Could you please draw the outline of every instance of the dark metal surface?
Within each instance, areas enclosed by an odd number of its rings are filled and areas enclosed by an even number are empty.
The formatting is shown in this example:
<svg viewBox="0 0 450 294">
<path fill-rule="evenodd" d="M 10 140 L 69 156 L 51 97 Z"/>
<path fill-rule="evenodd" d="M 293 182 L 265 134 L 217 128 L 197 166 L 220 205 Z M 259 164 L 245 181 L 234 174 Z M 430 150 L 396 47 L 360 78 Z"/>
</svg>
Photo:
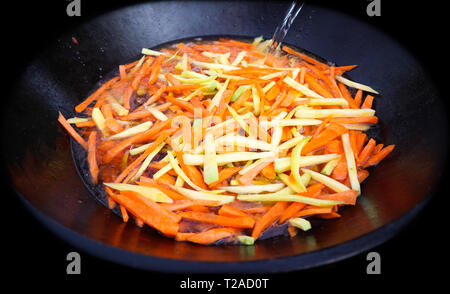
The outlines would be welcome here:
<svg viewBox="0 0 450 294">
<path fill-rule="evenodd" d="M 125 224 L 108 210 L 92 199 L 77 173 L 71 157 L 68 138 L 56 122 L 58 110 L 68 116 L 73 114 L 73 107 L 91 91 L 104 76 L 118 65 L 136 59 L 142 47 L 151 47 L 176 39 L 204 35 L 270 36 L 278 21 L 274 15 L 283 15 L 286 3 L 220 2 L 158 2 L 127 7 L 95 18 L 56 40 L 26 68 L 6 107 L 3 124 L 6 138 L 2 147 L 11 182 L 27 207 L 54 232 L 75 245 L 95 255 L 124 264 L 147 269 L 178 272 L 275 272 L 312 267 L 342 259 L 377 245 L 390 237 L 412 218 L 424 204 L 442 172 L 447 150 L 447 119 L 436 89 L 419 62 L 394 40 L 367 25 L 340 13 L 318 7 L 306 6 L 300 17 L 294 24 L 286 41 L 339 64 L 358 64 L 359 68 L 350 73 L 349 77 L 378 89 L 383 94 L 376 98 L 375 106 L 381 122 L 380 135 L 385 144 L 397 144 L 395 152 L 375 169 L 363 187 L 363 194 L 356 207 L 345 208 L 341 219 L 318 223 L 314 229 L 293 239 L 283 238 L 262 241 L 253 247 L 226 246 L 208 247 L 176 242 L 162 237 L 149 229 L 142 230 L 131 224 Z M 78 46 L 71 42 L 72 35 L 79 40 Z"/>
</svg>

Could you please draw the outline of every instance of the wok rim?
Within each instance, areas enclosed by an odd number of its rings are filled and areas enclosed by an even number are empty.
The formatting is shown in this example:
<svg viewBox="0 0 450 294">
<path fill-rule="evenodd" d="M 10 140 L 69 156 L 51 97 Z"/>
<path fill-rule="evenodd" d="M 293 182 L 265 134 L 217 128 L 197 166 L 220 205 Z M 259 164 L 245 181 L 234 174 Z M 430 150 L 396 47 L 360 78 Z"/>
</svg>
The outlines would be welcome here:
<svg viewBox="0 0 450 294">
<path fill-rule="evenodd" d="M 257 274 L 280 273 L 315 268 L 347 259 L 374 248 L 384 243 L 392 238 L 415 218 L 435 196 L 437 184 L 433 189 L 422 201 L 396 219 L 371 232 L 350 240 L 332 246 L 306 253 L 291 256 L 260 260 L 231 262 L 193 261 L 158 257 L 134 252 L 112 246 L 85 236 L 64 226 L 38 210 L 12 185 L 11 186 L 29 212 L 52 233 L 71 245 L 95 257 L 125 266 L 132 267 L 138 269 L 165 273 L 182 274 L 192 273 L 237 274 Z"/>
<path fill-rule="evenodd" d="M 284 257 L 247 261 L 229 262 L 197 261 L 163 258 L 130 251 L 109 245 L 83 235 L 61 224 L 32 205 L 16 188 L 9 180 L 9 185 L 29 212 L 45 227 L 55 235 L 59 237 L 69 244 L 91 255 L 108 261 L 135 268 L 167 273 L 277 273 L 308 269 L 334 263 L 354 256 L 378 246 L 392 238 L 416 217 L 436 195 L 436 191 L 441 184 L 445 170 L 442 168 L 430 192 L 426 194 L 422 200 L 409 210 L 388 223 L 370 232 L 353 239 L 328 247 L 310 252 Z M 441 93 L 434 80 L 430 80 L 438 95 L 440 104 L 443 100 Z M 418 57 L 411 53 L 399 42 L 395 41 L 401 48 L 406 50 L 418 63 L 423 65 Z M 159 44 L 153 48 L 168 44 L 178 40 L 197 38 L 195 37 L 187 37 Z M 229 36 L 244 39 L 248 36 L 234 35 L 220 35 L 224 37 Z M 309 55 L 318 56 L 307 49 L 299 48 Z M 429 71 L 427 67 L 423 67 L 427 76 L 429 77 Z M 78 165 L 74 163 L 76 172 L 79 173 Z M 80 177 L 83 184 L 90 193 L 82 177 Z M 219 35 L 204 35 L 203 37 L 214 37 Z M 115 9 L 99 16 L 101 16 L 120 9 Z M 90 23 L 93 19 L 89 19 L 82 24 Z M 76 28 L 73 28 L 63 34 L 65 35 Z M 383 32 L 388 38 L 392 39 L 390 35 Z M 31 59 L 36 60 L 39 54 Z M 48 49 L 46 45 L 42 52 Z M 448 152 L 446 158 L 448 163 Z M 11 175 L 7 172 L 9 179 Z M 17 81 L 21 79 L 21 74 Z M 299 47 L 294 45 L 295 49 Z"/>
</svg>

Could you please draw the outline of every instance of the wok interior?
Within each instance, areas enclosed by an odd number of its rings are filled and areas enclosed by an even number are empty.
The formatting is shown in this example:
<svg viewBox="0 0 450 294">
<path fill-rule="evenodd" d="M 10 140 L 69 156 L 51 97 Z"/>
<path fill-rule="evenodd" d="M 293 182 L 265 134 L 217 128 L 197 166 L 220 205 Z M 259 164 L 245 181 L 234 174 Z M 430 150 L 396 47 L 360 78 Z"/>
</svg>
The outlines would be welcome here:
<svg viewBox="0 0 450 294">
<path fill-rule="evenodd" d="M 69 140 L 56 122 L 58 110 L 68 117 L 73 114 L 73 106 L 86 97 L 106 75 L 118 66 L 139 58 L 140 49 L 187 37 L 219 35 L 258 36 L 270 37 L 277 21 L 272 15 L 283 15 L 285 7 L 284 3 L 222 2 L 171 2 L 142 4 L 117 10 L 98 17 L 62 36 L 36 57 L 13 87 L 4 117 L 3 126 L 7 140 L 3 142 L 3 152 L 12 183 L 18 192 L 41 213 L 77 233 L 105 244 L 141 254 L 180 260 L 237 262 L 288 257 L 328 248 L 370 233 L 399 218 L 427 197 L 442 172 L 447 143 L 446 117 L 436 89 L 419 62 L 395 41 L 363 23 L 333 11 L 312 6 L 306 7 L 285 41 L 303 48 L 340 65 L 359 64 L 358 68 L 349 73 L 350 78 L 372 86 L 383 94 L 375 99 L 376 114 L 380 120 L 380 136 L 384 144 L 396 144 L 395 152 L 374 170 L 362 187 L 362 195 L 356 206 L 343 209 L 341 219 L 318 222 L 311 231 L 292 238 L 277 238 L 257 242 L 254 247 L 230 246 L 207 247 L 166 239 L 150 229 L 140 229 L 132 223 L 125 224 L 109 210 L 93 200 L 77 173 L 71 154 Z M 302 18 L 313 14 L 313 23 L 302 24 Z M 72 43 L 71 36 L 78 38 L 79 46 Z M 200 19 L 191 15 L 204 15 Z"/>
</svg>

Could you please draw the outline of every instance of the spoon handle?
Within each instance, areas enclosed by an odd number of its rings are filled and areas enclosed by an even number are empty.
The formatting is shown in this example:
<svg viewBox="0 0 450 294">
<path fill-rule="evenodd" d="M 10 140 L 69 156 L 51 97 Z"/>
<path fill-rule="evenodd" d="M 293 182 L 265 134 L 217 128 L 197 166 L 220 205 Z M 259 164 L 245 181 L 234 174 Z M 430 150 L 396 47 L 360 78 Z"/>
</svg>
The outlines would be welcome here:
<svg viewBox="0 0 450 294">
<path fill-rule="evenodd" d="M 281 23 L 277 27 L 274 33 L 272 38 L 272 42 L 268 52 L 269 54 L 274 55 L 278 46 L 279 46 L 284 39 L 293 22 L 303 7 L 304 3 L 296 0 L 294 0 L 291 4 L 286 13 Z"/>
</svg>

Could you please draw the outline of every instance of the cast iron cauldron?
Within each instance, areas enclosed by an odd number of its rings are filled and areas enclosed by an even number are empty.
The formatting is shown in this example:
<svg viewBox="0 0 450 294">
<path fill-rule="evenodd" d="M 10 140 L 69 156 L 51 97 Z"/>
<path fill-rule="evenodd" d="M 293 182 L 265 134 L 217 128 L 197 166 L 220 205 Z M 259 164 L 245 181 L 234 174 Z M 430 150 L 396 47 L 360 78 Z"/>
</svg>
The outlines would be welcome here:
<svg viewBox="0 0 450 294">
<path fill-rule="evenodd" d="M 425 204 L 442 171 L 447 148 L 446 116 L 434 85 L 416 59 L 394 40 L 365 24 L 337 12 L 309 5 L 305 8 L 289 34 L 286 42 L 303 48 L 339 65 L 358 64 L 359 68 L 349 74 L 350 78 L 371 85 L 383 94 L 374 102 L 381 123 L 377 135 L 387 144 L 397 144 L 395 152 L 374 170 L 363 187 L 363 195 L 356 206 L 345 208 L 340 219 L 320 223 L 311 231 L 291 239 L 282 237 L 258 242 L 254 247 L 236 246 L 207 247 L 186 243 L 178 243 L 163 237 L 150 229 L 139 229 L 131 223 L 126 225 L 108 209 L 96 202 L 80 178 L 72 157 L 69 139 L 56 122 L 58 110 L 68 116 L 73 115 L 73 106 L 83 99 L 118 65 L 137 59 L 142 47 L 150 47 L 181 38 L 216 35 L 259 36 L 270 38 L 274 28 L 286 8 L 286 3 L 222 2 L 157 2 L 126 7 L 95 18 L 65 34 L 48 46 L 24 71 L 14 88 L 5 112 L 3 152 L 11 182 L 24 204 L 42 223 L 68 242 L 94 255 L 119 263 L 145 269 L 169 272 L 277 272 L 308 268 L 340 260 L 373 247 L 388 239 L 416 215 Z M 80 41 L 78 46 L 71 41 L 72 35 Z"/>
</svg>

